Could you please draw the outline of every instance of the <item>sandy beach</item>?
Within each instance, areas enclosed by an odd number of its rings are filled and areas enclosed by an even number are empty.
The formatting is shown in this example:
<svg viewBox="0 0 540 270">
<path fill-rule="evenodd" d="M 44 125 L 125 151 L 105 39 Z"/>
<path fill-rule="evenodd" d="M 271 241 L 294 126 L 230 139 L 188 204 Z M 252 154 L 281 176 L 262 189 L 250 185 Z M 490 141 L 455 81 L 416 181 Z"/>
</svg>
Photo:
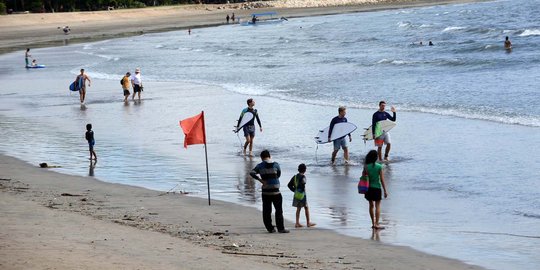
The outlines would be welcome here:
<svg viewBox="0 0 540 270">
<path fill-rule="evenodd" d="M 306 229 L 294 230 L 288 234 L 268 234 L 262 225 L 259 210 L 217 201 L 208 207 L 206 200 L 178 194 L 168 194 L 136 187 L 104 183 L 91 178 L 64 175 L 39 168 L 10 157 L 1 155 L 0 160 L 0 212 L 3 217 L 0 221 L 0 265 L 2 269 L 251 269 L 305 268 L 310 269 L 482 269 L 453 260 L 421 253 L 408 248 L 380 244 L 375 233 L 372 240 L 357 239 L 340 235 L 331 231 L 319 229 Z"/>
<path fill-rule="evenodd" d="M 292 230 L 290 234 L 268 234 L 263 227 L 260 210 L 215 200 L 209 207 L 206 200 L 175 193 L 166 193 L 130 186 L 102 182 L 90 177 L 71 176 L 50 171 L 8 156 L 0 155 L 0 251 L 0 268 L 7 269 L 283 269 L 483 269 L 455 260 L 427 254 L 405 247 L 387 245 L 379 243 L 377 233 L 369 240 L 349 237 L 319 228 Z M 222 25 L 225 15 L 234 12 L 237 17 L 247 17 L 255 10 L 241 10 L 229 5 L 148 8 L 137 10 L 122 10 L 76 13 L 0 15 L 0 53 L 19 50 L 28 47 L 46 47 L 162 31 Z M 256 9 L 257 13 L 275 9 L 283 17 L 298 17 L 346 13 L 450 3 L 471 2 L 466 0 L 448 1 L 418 0 L 360 4 L 353 1 L 334 1 L 342 6 L 321 6 L 313 1 L 290 1 L 289 5 Z M 65 36 L 59 28 L 68 25 L 73 31 Z"/>
<path fill-rule="evenodd" d="M 345 0 L 323 1 L 298 1 L 273 1 L 264 5 L 272 5 L 272 7 L 253 9 L 240 9 L 240 5 L 198 5 L 155 7 L 150 8 L 87 12 L 28 14 L 20 14 L 0 16 L 0 53 L 17 50 L 21 50 L 27 47 L 46 47 L 63 45 L 68 43 L 85 42 L 146 33 L 151 32 L 175 30 L 202 27 L 217 26 L 225 23 L 225 16 L 234 12 L 237 18 L 242 19 L 250 18 L 250 14 L 256 12 L 277 11 L 281 17 L 301 17 L 371 11 L 442 4 L 476 2 L 471 0 L 445 0 L 441 1 L 427 0 L 410 1 L 406 0 L 390 1 Z M 72 32 L 66 36 L 60 29 L 65 26 L 69 26 Z"/>
</svg>

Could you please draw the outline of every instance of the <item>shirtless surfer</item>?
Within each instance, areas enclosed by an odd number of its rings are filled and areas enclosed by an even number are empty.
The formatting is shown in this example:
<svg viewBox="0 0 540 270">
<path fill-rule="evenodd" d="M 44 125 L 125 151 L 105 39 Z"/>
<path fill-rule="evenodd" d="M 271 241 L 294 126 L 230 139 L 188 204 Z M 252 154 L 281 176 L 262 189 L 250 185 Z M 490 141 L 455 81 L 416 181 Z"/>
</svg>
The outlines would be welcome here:
<svg viewBox="0 0 540 270">
<path fill-rule="evenodd" d="M 82 69 L 81 68 L 80 73 L 76 78 L 75 80 L 76 84 L 76 87 L 79 91 L 80 96 L 80 100 L 81 104 L 84 104 L 86 92 L 86 81 L 88 81 L 88 85 L 90 88 L 91 84 L 91 81 L 89 77 L 83 72 L 86 70 Z"/>
</svg>

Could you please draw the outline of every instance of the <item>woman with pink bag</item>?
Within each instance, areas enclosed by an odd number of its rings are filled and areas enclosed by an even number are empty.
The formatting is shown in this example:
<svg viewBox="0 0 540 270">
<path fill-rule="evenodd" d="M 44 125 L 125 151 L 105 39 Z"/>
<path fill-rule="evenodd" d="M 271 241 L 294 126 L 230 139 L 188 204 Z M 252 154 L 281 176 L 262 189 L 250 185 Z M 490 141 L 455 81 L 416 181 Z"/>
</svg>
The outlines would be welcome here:
<svg viewBox="0 0 540 270">
<path fill-rule="evenodd" d="M 378 153 L 376 150 L 372 150 L 365 156 L 365 168 L 367 172 L 369 180 L 369 187 L 365 195 L 365 199 L 369 201 L 369 213 L 371 218 L 372 224 L 372 228 L 377 230 L 379 229 L 383 229 L 385 228 L 379 225 L 380 211 L 380 204 L 382 197 L 382 189 L 384 192 L 384 198 L 387 198 L 388 194 L 386 188 L 384 180 L 383 165 L 376 162 L 378 158 Z"/>
</svg>

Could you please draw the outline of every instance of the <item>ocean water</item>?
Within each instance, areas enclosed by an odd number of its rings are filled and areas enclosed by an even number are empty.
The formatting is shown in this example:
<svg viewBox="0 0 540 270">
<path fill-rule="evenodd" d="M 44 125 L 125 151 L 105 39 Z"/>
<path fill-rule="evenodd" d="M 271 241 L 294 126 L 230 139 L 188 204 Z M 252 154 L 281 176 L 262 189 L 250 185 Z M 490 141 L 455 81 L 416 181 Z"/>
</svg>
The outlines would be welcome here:
<svg viewBox="0 0 540 270">
<path fill-rule="evenodd" d="M 540 187 L 540 155 L 536 150 L 540 144 L 540 25 L 538 21 L 540 1 L 491 1 L 489 2 L 292 19 L 280 24 L 249 26 L 232 25 L 192 30 L 192 36 L 183 31 L 161 33 L 53 48 L 32 49 L 32 55 L 48 68 L 24 71 L 24 51 L 0 55 L 0 152 L 34 163 L 45 162 L 61 166 L 59 172 L 93 176 L 104 181 L 134 185 L 165 191 L 185 191 L 195 196 L 206 197 L 204 150 L 201 145 L 183 149 L 183 136 L 177 122 L 204 110 L 206 114 L 212 198 L 260 208 L 260 185 L 247 174 L 259 161 L 258 157 L 245 159 L 239 154 L 241 141 L 231 130 L 248 97 L 256 99 L 264 129 L 255 139 L 255 153 L 267 148 L 283 169 L 282 188 L 286 218 L 293 221 L 292 194 L 284 187 L 300 162 L 307 163 L 308 197 L 313 219 L 321 227 L 356 237 L 369 238 L 386 243 L 409 246 L 422 251 L 453 258 L 492 269 L 540 269 Z M 316 146 L 312 137 L 328 124 L 340 105 L 348 106 L 348 119 L 359 126 L 350 145 L 352 159 L 359 164 L 373 145 L 362 141 L 362 129 L 367 127 L 380 99 L 398 109 L 398 125 L 392 132 L 392 162 L 384 167 L 390 197 L 382 202 L 382 218 L 387 229 L 375 234 L 371 231 L 366 201 L 356 193 L 356 185 L 362 166 L 329 165 L 331 145 Z M 145 89 L 142 102 L 124 104 L 119 82 L 122 74 L 141 66 Z M 85 68 L 92 80 L 85 108 L 78 105 L 78 95 L 66 90 L 80 68 Z M 86 122 L 94 124 L 99 162 L 90 167 L 84 134 Z M 510 36 L 514 50 L 508 53 L 503 49 L 504 36 Z M 418 46 L 430 40 L 435 46 Z"/>
</svg>

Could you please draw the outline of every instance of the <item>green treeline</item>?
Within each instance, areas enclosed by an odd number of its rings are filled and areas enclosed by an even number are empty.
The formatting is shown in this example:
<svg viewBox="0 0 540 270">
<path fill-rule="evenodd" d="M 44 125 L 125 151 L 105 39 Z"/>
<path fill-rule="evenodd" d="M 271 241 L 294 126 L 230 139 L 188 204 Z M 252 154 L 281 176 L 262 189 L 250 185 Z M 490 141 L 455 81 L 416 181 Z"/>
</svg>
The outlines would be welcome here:
<svg viewBox="0 0 540 270">
<path fill-rule="evenodd" d="M 117 9 L 120 8 L 140 8 L 150 6 L 158 6 L 184 4 L 219 4 L 245 2 L 250 2 L 246 0 L 164 0 L 0 0 L 0 14 L 8 14 L 14 12 L 21 12 L 25 11 L 36 12 L 59 12 L 82 11 L 89 11 L 106 10 L 110 7 Z"/>
</svg>

